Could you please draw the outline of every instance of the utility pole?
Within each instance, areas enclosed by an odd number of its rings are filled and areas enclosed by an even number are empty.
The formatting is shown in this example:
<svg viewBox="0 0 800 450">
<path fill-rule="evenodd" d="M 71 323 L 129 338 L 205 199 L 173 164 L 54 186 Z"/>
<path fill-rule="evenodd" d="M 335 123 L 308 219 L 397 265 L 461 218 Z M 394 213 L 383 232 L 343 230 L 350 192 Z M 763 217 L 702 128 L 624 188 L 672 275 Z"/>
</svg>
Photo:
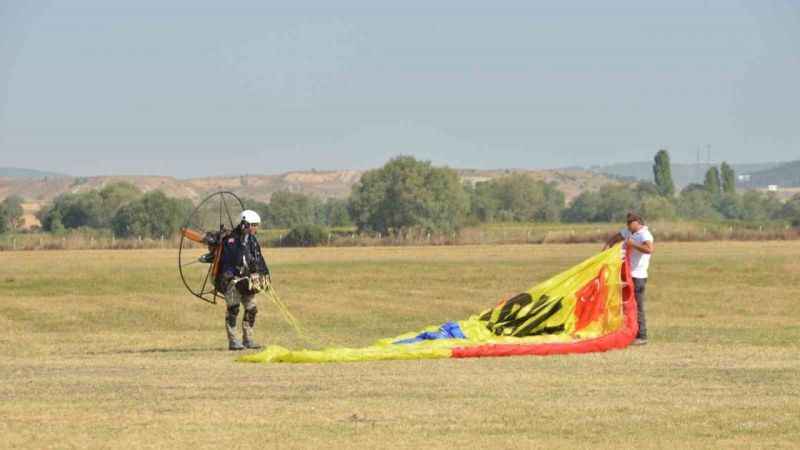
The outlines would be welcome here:
<svg viewBox="0 0 800 450">
<path fill-rule="evenodd" d="M 694 165 L 693 178 L 693 182 L 702 182 L 702 173 L 703 175 L 701 156 L 701 147 L 699 144 L 697 148 L 697 153 L 696 164 Z"/>
</svg>

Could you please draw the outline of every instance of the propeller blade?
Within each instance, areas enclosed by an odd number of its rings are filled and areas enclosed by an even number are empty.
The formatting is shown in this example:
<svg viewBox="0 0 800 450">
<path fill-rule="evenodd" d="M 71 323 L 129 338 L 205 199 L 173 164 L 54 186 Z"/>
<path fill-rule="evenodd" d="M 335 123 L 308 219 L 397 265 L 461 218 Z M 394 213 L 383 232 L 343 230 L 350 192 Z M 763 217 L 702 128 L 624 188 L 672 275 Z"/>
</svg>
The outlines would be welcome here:
<svg viewBox="0 0 800 450">
<path fill-rule="evenodd" d="M 205 233 L 194 230 L 185 227 L 181 228 L 181 232 L 182 236 L 192 241 L 199 243 L 204 243 L 205 239 Z"/>
</svg>

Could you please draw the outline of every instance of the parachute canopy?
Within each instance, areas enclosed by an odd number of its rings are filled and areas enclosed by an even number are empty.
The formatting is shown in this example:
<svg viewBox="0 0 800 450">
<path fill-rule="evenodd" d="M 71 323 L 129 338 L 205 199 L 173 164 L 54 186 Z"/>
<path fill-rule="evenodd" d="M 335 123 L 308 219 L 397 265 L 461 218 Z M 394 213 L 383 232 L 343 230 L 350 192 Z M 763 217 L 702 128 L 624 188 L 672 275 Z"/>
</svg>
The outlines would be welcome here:
<svg viewBox="0 0 800 450">
<path fill-rule="evenodd" d="M 637 334 L 636 302 L 627 258 L 621 258 L 621 244 L 618 245 L 583 262 L 490 309 L 483 311 L 464 320 L 454 321 L 379 341 L 366 348 L 328 348 L 320 350 L 290 350 L 277 346 L 269 346 L 262 352 L 241 357 L 239 361 L 269 363 L 307 363 L 478 357 L 524 355 L 541 355 L 598 352 L 627 347 Z"/>
</svg>

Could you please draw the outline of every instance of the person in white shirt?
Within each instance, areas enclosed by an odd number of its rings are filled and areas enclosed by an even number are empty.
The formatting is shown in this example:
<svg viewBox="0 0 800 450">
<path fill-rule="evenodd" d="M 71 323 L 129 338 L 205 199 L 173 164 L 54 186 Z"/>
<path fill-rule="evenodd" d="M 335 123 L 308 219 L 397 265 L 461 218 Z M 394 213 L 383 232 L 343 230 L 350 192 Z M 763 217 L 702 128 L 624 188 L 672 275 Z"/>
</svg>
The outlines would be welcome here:
<svg viewBox="0 0 800 450">
<path fill-rule="evenodd" d="M 637 304 L 639 330 L 634 344 L 643 345 L 647 343 L 647 330 L 645 312 L 645 292 L 648 276 L 648 269 L 651 256 L 654 250 L 654 238 L 641 217 L 634 213 L 628 213 L 626 218 L 627 226 L 608 240 L 604 247 L 604 251 L 619 242 L 624 241 L 623 255 L 628 245 L 632 248 L 630 266 L 634 285 Z"/>
</svg>

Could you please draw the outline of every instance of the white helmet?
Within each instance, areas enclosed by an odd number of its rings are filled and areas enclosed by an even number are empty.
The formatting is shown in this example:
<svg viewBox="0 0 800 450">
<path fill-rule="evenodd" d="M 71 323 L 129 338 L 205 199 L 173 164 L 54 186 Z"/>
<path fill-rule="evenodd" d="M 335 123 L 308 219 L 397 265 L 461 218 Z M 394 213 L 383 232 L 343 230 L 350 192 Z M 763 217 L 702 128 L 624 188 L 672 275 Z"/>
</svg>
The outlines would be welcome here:
<svg viewBox="0 0 800 450">
<path fill-rule="evenodd" d="M 261 219 L 259 214 L 254 211 L 250 210 L 244 210 L 240 215 L 240 220 L 249 224 L 261 224 Z"/>
</svg>

